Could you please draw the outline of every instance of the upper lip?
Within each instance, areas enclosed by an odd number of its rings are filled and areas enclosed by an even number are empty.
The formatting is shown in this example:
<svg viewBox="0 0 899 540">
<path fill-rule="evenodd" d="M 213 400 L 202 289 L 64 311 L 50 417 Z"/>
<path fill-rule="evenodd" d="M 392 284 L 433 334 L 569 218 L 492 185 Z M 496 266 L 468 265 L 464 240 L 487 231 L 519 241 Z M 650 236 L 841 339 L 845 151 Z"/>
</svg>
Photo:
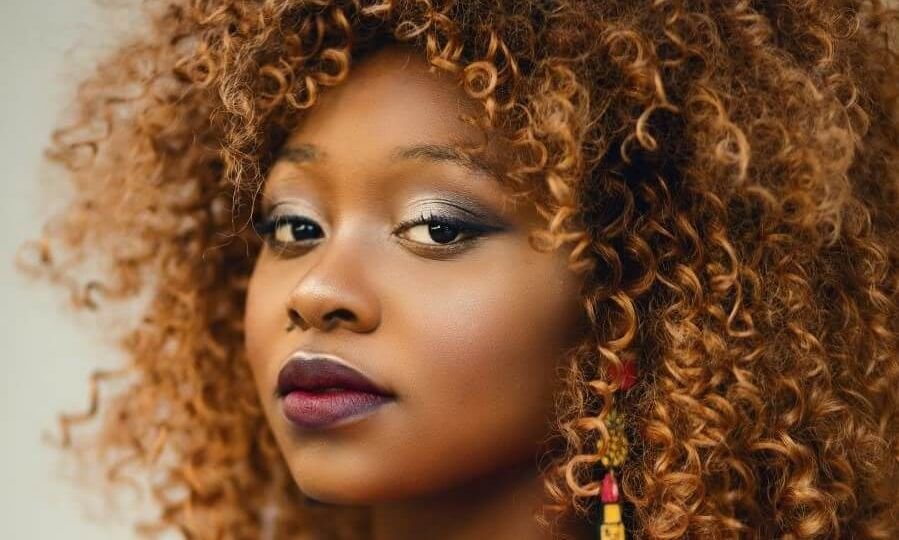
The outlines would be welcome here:
<svg viewBox="0 0 899 540">
<path fill-rule="evenodd" d="M 312 355 L 296 354 L 292 355 L 281 369 L 278 375 L 277 386 L 277 394 L 282 397 L 296 390 L 321 390 L 332 387 L 359 391 L 388 396 L 392 395 L 389 391 L 379 386 L 363 374 L 348 364 L 341 361 L 338 357 L 317 353 Z"/>
</svg>

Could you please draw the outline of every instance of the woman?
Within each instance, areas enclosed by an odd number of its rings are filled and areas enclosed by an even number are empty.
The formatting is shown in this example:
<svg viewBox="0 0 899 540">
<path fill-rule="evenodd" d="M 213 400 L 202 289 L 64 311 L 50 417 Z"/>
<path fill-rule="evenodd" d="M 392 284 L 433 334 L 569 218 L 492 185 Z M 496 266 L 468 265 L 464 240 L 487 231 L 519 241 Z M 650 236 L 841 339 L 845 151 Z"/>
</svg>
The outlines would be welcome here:
<svg viewBox="0 0 899 540">
<path fill-rule="evenodd" d="M 894 11 L 877 2 L 499 2 L 273 1 L 168 2 L 148 7 L 149 31 L 120 49 L 81 87 L 77 119 L 57 132 L 50 156 L 65 166 L 76 188 L 71 206 L 48 225 L 31 268 L 73 288 L 75 305 L 91 308 L 148 294 L 148 303 L 121 342 L 132 361 L 122 373 L 133 376 L 113 395 L 98 395 L 113 374 L 97 372 L 89 415 L 61 417 L 66 443 L 73 425 L 103 413 L 99 449 L 120 451 L 109 472 L 141 471 L 162 510 L 156 526 L 178 528 L 187 538 L 836 538 L 893 538 L 899 535 L 899 360 L 897 356 L 897 65 Z M 78 261 L 105 261 L 103 279 L 79 279 Z"/>
</svg>

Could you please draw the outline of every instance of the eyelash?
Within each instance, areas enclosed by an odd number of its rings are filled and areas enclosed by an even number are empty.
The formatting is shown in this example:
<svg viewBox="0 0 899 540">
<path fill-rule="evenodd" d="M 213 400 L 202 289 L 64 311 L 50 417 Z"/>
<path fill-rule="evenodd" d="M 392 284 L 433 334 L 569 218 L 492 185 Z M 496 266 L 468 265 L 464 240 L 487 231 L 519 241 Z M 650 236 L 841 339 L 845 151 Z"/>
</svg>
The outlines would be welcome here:
<svg viewBox="0 0 899 540">
<path fill-rule="evenodd" d="M 438 249 L 444 247 L 448 248 L 465 244 L 472 242 L 494 229 L 488 226 L 473 223 L 447 215 L 436 215 L 430 212 L 426 214 L 423 211 L 418 217 L 404 221 L 399 224 L 394 232 L 403 232 L 416 226 L 432 224 L 449 226 L 458 231 L 463 238 L 447 244 L 440 244 L 428 245 L 428 247 L 434 247 Z"/>
<path fill-rule="evenodd" d="M 475 241 L 487 233 L 500 228 L 468 222 L 448 215 L 437 215 L 430 212 L 423 212 L 416 218 L 405 220 L 398 224 L 393 233 L 404 232 L 418 225 L 442 225 L 451 227 L 456 230 L 463 238 L 446 244 L 424 244 L 420 242 L 410 241 L 428 249 L 443 250 L 457 250 L 463 246 Z M 301 224 L 312 224 L 319 228 L 315 222 L 302 216 L 286 215 L 280 215 L 273 217 L 263 218 L 253 223 L 253 227 L 260 236 L 273 246 L 288 246 L 292 244 L 306 244 L 312 240 L 301 240 L 287 243 L 274 240 L 273 236 L 279 226 L 288 223 L 294 226 Z"/>
</svg>

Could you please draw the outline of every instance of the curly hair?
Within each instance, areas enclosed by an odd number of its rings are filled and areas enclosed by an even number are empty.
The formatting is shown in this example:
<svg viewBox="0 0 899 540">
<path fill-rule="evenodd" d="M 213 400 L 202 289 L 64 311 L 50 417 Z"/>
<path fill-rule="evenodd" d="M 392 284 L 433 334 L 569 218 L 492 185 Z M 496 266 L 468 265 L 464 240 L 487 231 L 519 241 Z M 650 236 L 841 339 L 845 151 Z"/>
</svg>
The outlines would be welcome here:
<svg viewBox="0 0 899 540">
<path fill-rule="evenodd" d="M 64 444 L 71 445 L 70 427 L 94 419 L 103 421 L 95 445 L 120 451 L 103 465 L 113 478 L 137 470 L 146 477 L 161 514 L 142 528 L 174 527 L 190 538 L 364 538 L 367 523 L 364 511 L 304 504 L 264 419 L 244 353 L 242 319 L 248 277 L 261 243 L 248 227 L 265 174 L 290 129 L 323 91 L 343 81 L 361 56 L 392 40 L 420 48 L 434 69 L 451 73 L 483 110 L 476 125 L 504 135 L 519 151 L 508 184 L 538 207 L 548 224 L 532 238 L 540 250 L 571 246 L 570 268 L 588 276 L 583 302 L 592 328 L 566 361 L 552 453 L 541 470 L 549 503 L 539 519 L 590 512 L 600 488 L 597 472 L 613 406 L 626 412 L 632 455 L 621 471 L 621 490 L 633 510 L 634 533 L 643 538 L 899 538 L 899 377 L 897 291 L 899 287 L 899 56 L 895 40 L 899 11 L 878 0 L 695 1 L 691 0 L 549 0 L 464 2 L 449 0 L 185 0 L 147 3 L 147 30 L 108 56 L 79 88 L 75 115 L 55 132 L 48 154 L 75 188 L 70 204 L 46 223 L 42 235 L 19 260 L 23 268 L 71 289 L 73 306 L 91 310 L 146 295 L 147 303 L 117 338 L 130 360 L 122 372 L 94 372 L 89 412 L 60 416 Z M 632 351 L 639 351 L 639 383 L 624 395 L 610 376 Z M 101 398 L 99 390 L 115 373 L 133 376 L 121 392 Z M 101 277 L 86 280 L 79 269 L 88 259 L 101 262 Z"/>
</svg>

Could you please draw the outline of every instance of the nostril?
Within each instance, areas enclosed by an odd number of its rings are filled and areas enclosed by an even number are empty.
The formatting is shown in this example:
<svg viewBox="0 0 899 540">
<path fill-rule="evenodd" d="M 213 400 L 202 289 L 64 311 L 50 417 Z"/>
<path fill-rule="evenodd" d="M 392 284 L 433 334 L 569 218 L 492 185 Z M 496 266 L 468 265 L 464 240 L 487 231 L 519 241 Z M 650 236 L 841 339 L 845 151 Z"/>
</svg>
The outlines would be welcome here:
<svg viewBox="0 0 899 540">
<path fill-rule="evenodd" d="M 288 308 L 288 317 L 293 326 L 304 330 L 307 328 L 307 324 L 297 310 L 292 308 Z"/>
<path fill-rule="evenodd" d="M 353 312 L 345 308 L 338 308 L 327 314 L 326 319 L 330 321 L 330 320 L 335 319 L 342 319 L 346 321 L 354 322 L 357 319 Z"/>
</svg>

